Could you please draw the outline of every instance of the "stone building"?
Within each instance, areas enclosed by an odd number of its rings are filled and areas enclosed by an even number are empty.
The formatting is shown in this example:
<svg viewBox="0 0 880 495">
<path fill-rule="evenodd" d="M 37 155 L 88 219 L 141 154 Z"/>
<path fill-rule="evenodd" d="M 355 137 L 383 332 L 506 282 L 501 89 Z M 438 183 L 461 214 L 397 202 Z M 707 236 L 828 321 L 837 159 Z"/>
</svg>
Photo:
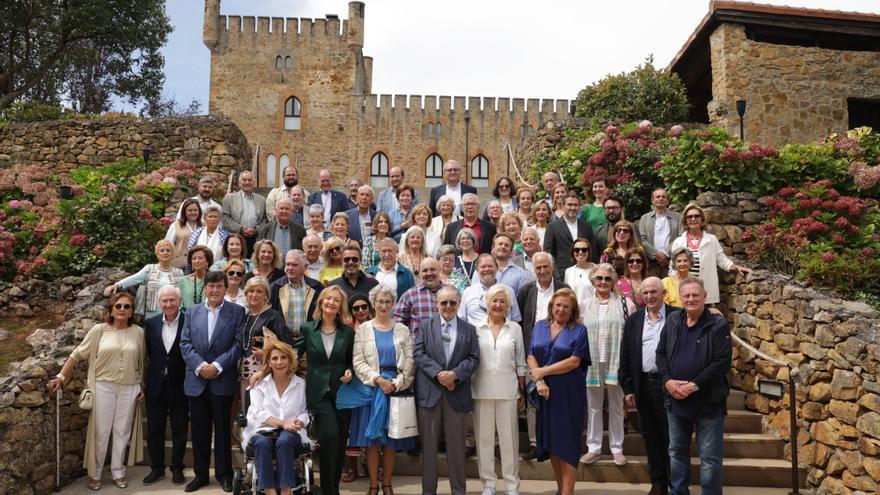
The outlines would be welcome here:
<svg viewBox="0 0 880 495">
<path fill-rule="evenodd" d="M 734 135 L 739 133 L 739 118 L 736 106 L 737 100 L 745 100 L 744 135 L 747 140 L 772 145 L 820 140 L 830 133 L 867 125 L 880 130 L 880 15 L 778 6 L 718 0 L 710 3 L 709 12 L 670 64 L 669 69 L 678 74 L 686 85 L 692 105 L 691 121 L 703 122 L 726 129 Z"/>
<path fill-rule="evenodd" d="M 456 158 L 465 168 L 464 180 L 478 187 L 490 185 L 500 176 L 515 173 L 508 169 L 508 143 L 513 149 L 545 121 L 569 115 L 569 100 L 403 95 L 376 95 L 371 92 L 372 58 L 363 55 L 365 5 L 361 2 L 349 2 L 348 20 L 331 14 L 323 19 L 276 18 L 220 15 L 220 0 L 206 0 L 203 40 L 211 52 L 210 113 L 228 117 L 242 129 L 255 152 L 260 185 L 271 186 L 280 182 L 281 168 L 290 162 L 299 166 L 302 184 L 315 185 L 318 168 L 329 168 L 336 176 L 337 188 L 350 176 L 359 177 L 381 188 L 386 186 L 389 167 L 403 166 L 408 182 L 419 188 L 440 184 L 443 161 Z"/>
</svg>

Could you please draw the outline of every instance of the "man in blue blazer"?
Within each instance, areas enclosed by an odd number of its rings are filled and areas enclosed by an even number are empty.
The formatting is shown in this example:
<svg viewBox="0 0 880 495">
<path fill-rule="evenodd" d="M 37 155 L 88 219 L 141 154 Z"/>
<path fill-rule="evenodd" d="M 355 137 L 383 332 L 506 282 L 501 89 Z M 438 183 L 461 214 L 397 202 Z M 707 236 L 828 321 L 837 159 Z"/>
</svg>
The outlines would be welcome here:
<svg viewBox="0 0 880 495">
<path fill-rule="evenodd" d="M 444 433 L 447 453 L 448 476 L 452 495 L 466 495 L 465 444 L 469 421 L 469 413 L 473 411 L 473 400 L 471 394 L 471 377 L 479 365 L 480 353 L 475 327 L 456 315 L 460 299 L 458 291 L 449 285 L 438 290 L 437 301 L 440 314 L 421 322 L 414 344 L 413 355 L 416 366 L 416 388 L 419 428 L 423 453 L 422 494 L 437 494 L 438 462 L 437 453 L 441 428 Z"/>
<path fill-rule="evenodd" d="M 339 212 L 344 212 L 350 208 L 350 203 L 348 197 L 342 192 L 332 189 L 332 175 L 328 170 L 322 169 L 319 173 L 319 181 L 320 189 L 310 194 L 308 198 L 307 205 L 320 204 L 324 207 L 324 223 L 325 229 L 329 229 L 331 220 L 334 215 Z"/>
<path fill-rule="evenodd" d="M 349 222 L 348 238 L 363 246 L 363 240 L 372 234 L 372 223 L 377 211 L 369 207 L 373 202 L 374 192 L 371 186 L 367 185 L 361 185 L 358 190 L 356 206 L 346 211 Z M 360 219 L 363 215 L 366 221 L 367 232 L 362 232 Z"/>
<path fill-rule="evenodd" d="M 173 286 L 165 286 L 158 291 L 159 303 L 162 313 L 145 320 L 145 340 L 146 354 L 149 360 L 145 382 L 145 401 L 147 416 L 147 433 L 146 438 L 152 471 L 142 480 L 146 486 L 165 478 L 165 436 L 166 422 L 170 420 L 172 441 L 171 462 L 172 482 L 177 485 L 184 484 L 183 460 L 186 448 L 188 423 L 188 407 L 183 385 L 186 368 L 180 347 L 181 335 L 186 316 L 180 312 L 180 290 Z"/>
<path fill-rule="evenodd" d="M 464 194 L 472 193 L 477 194 L 476 188 L 468 184 L 460 182 L 462 171 L 462 166 L 455 160 L 449 160 L 444 164 L 443 173 L 443 177 L 444 183 L 431 189 L 429 201 L 428 205 L 435 217 L 440 214 L 437 208 L 437 202 L 441 196 L 446 195 L 450 196 L 454 200 L 455 206 L 452 216 L 458 216 L 461 212 L 461 205 Z"/>
<path fill-rule="evenodd" d="M 208 484 L 210 460 L 212 426 L 214 430 L 215 476 L 226 492 L 232 492 L 231 433 L 231 406 L 234 396 L 239 390 L 237 366 L 242 347 L 242 331 L 245 319 L 244 308 L 236 304 L 224 302 L 228 281 L 224 272 L 212 271 L 205 276 L 206 303 L 192 306 L 188 309 L 181 337 L 180 347 L 186 364 L 184 391 L 189 398 L 195 478 L 185 488 L 185 492 L 192 492 Z"/>
</svg>

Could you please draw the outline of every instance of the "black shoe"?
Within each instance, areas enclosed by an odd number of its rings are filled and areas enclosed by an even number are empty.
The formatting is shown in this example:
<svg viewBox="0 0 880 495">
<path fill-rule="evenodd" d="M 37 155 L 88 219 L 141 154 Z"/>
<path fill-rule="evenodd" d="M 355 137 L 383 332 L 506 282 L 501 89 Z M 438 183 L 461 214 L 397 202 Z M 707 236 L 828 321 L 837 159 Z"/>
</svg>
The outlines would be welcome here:
<svg viewBox="0 0 880 495">
<path fill-rule="evenodd" d="M 472 458 L 476 456 L 476 448 L 471 446 L 467 446 L 466 448 L 466 452 L 465 453 L 467 458 Z"/>
<path fill-rule="evenodd" d="M 149 474 L 143 479 L 143 485 L 150 485 L 159 481 L 165 478 L 165 468 L 160 469 L 156 468 L 151 470 Z"/>
<path fill-rule="evenodd" d="M 227 479 L 222 482 L 222 488 L 224 492 L 228 493 L 232 493 L 233 491 L 233 484 L 231 479 Z"/>
<path fill-rule="evenodd" d="M 418 457 L 422 454 L 419 448 L 413 448 L 406 451 L 409 456 L 412 457 Z"/>
<path fill-rule="evenodd" d="M 537 446 L 530 446 L 528 450 L 521 455 L 523 456 L 521 456 L 523 460 L 530 461 L 536 459 L 537 454 L 536 447 Z"/>
<path fill-rule="evenodd" d="M 180 485 L 185 482 L 185 478 L 182 469 L 172 469 L 172 481 L 174 485 Z"/>
<path fill-rule="evenodd" d="M 205 486 L 209 484 L 207 480 L 196 477 L 190 483 L 186 485 L 184 491 L 188 493 L 196 491 Z"/>
</svg>

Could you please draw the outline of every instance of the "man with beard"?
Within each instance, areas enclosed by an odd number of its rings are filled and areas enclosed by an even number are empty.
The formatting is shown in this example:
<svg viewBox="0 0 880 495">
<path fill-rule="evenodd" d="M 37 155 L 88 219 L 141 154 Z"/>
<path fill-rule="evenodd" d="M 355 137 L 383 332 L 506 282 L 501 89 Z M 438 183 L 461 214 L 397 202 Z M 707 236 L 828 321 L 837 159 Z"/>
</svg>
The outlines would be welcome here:
<svg viewBox="0 0 880 495">
<path fill-rule="evenodd" d="M 290 197 L 293 188 L 298 185 L 298 169 L 293 165 L 288 165 L 282 170 L 283 180 L 283 185 L 272 189 L 266 197 L 266 212 L 268 221 L 273 221 L 275 217 L 274 208 L 276 202 L 280 199 Z M 293 219 L 302 225 L 302 220 Z M 304 190 L 302 190 L 304 197 L 308 193 Z"/>
<path fill-rule="evenodd" d="M 498 270 L 496 278 L 498 283 L 504 284 L 511 288 L 515 296 L 516 291 L 523 285 L 531 280 L 526 271 L 511 258 L 513 251 L 513 240 L 506 234 L 500 233 L 495 235 L 493 242 L 492 254 L 498 266 Z M 523 262 L 522 257 L 515 261 Z"/>
<path fill-rule="evenodd" d="M 625 211 L 620 197 L 613 195 L 605 199 L 603 204 L 604 208 L 604 212 L 607 222 L 599 226 L 595 233 L 595 242 L 591 242 L 592 246 L 592 254 L 594 263 L 598 263 L 601 255 L 607 247 L 608 241 L 608 229 L 613 227 L 618 221 L 625 219 Z M 634 235 L 638 238 L 639 234 L 637 230 Z M 634 229 L 638 230 L 638 226 L 634 224 Z"/>
<path fill-rule="evenodd" d="M 377 280 L 368 276 L 363 272 L 361 262 L 361 251 L 356 246 L 350 245 L 343 249 L 343 272 L 341 276 L 329 282 L 328 286 L 337 286 L 341 288 L 349 299 L 356 293 L 360 293 L 364 295 L 368 295 L 371 289 L 379 284 Z"/>
<path fill-rule="evenodd" d="M 475 325 L 485 320 L 488 314 L 488 304 L 486 300 L 486 294 L 489 288 L 497 283 L 498 263 L 490 253 L 484 253 L 477 258 L 477 271 L 480 279 L 463 291 L 461 303 L 458 309 L 458 316 L 472 324 Z M 514 291 L 506 285 L 512 303 L 508 313 L 508 318 L 513 321 L 518 322 L 522 320 Z"/>
<path fill-rule="evenodd" d="M 221 205 L 212 199 L 215 185 L 214 178 L 206 175 L 199 179 L 198 186 L 198 195 L 191 197 L 199 203 L 201 211 L 200 221 L 203 221 L 204 213 L 209 206 L 214 206 L 220 209 L 222 209 Z M 176 218 L 180 218 L 182 212 L 178 211 Z"/>
<path fill-rule="evenodd" d="M 406 291 L 397 302 L 393 315 L 395 320 L 403 324 L 409 328 L 411 336 L 415 337 L 419 330 L 420 323 L 437 315 L 437 291 L 441 288 L 439 260 L 427 256 L 420 264 L 420 283 Z"/>
<path fill-rule="evenodd" d="M 399 203 L 396 196 L 399 188 L 403 183 L 405 178 L 403 168 L 395 166 L 389 170 L 389 186 L 378 196 L 377 207 L 378 211 L 390 214 L 391 212 L 399 207 Z M 420 203 L 419 193 L 415 191 L 412 205 L 416 205 Z"/>
</svg>

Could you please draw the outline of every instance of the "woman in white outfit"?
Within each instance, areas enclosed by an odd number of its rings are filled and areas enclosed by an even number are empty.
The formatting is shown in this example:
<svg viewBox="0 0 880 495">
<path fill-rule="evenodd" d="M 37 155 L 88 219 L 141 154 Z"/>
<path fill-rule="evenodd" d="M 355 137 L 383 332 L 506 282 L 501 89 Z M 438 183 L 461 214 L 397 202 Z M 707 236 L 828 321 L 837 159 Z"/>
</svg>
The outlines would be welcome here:
<svg viewBox="0 0 880 495">
<path fill-rule="evenodd" d="M 595 291 L 590 276 L 591 272 L 595 266 L 592 262 L 592 249 L 589 241 L 583 238 L 579 238 L 574 241 L 571 250 L 571 257 L 576 263 L 564 271 L 564 281 L 576 294 L 578 301 L 582 302 L 592 297 Z"/>
<path fill-rule="evenodd" d="M 480 361 L 472 381 L 472 396 L 474 400 L 474 427 L 477 444 L 478 467 L 484 495 L 494 494 L 496 481 L 494 450 L 496 432 L 499 440 L 502 474 L 508 495 L 518 493 L 520 482 L 519 473 L 518 410 L 524 406 L 525 396 L 525 376 L 528 369 L 525 358 L 525 347 L 520 326 L 506 317 L 512 304 L 509 288 L 497 283 L 486 292 L 487 318 L 477 325 L 476 329 L 480 350 Z"/>
<path fill-rule="evenodd" d="M 616 293 L 617 283 L 617 276 L 613 266 L 607 263 L 601 263 L 593 269 L 591 277 L 595 290 L 595 296 L 580 302 L 582 323 L 587 327 L 590 354 L 594 364 L 588 369 L 586 377 L 588 417 L 587 438 L 588 452 L 581 457 L 580 462 L 584 464 L 591 464 L 600 458 L 603 435 L 603 407 L 605 390 L 608 396 L 608 424 L 610 448 L 615 465 L 621 466 L 627 463 L 623 451 L 624 429 L 624 395 L 618 380 L 618 373 L 620 358 L 620 344 L 626 317 L 637 310 L 632 301 Z"/>
</svg>

